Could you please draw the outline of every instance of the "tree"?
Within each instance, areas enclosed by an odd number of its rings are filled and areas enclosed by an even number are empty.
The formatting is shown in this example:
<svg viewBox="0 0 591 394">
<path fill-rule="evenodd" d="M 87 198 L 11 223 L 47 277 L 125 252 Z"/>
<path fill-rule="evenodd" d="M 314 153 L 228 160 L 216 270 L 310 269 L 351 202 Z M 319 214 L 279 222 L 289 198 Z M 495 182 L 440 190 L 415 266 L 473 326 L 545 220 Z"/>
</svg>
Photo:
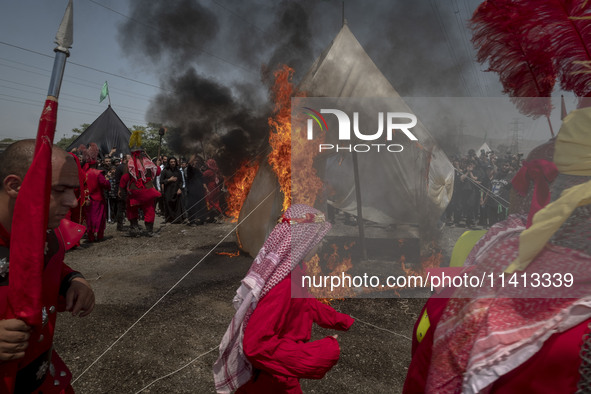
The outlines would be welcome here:
<svg viewBox="0 0 591 394">
<path fill-rule="evenodd" d="M 160 143 L 160 138 L 159 131 L 162 127 L 162 124 L 149 122 L 147 126 L 141 126 L 135 125 L 130 128 L 131 132 L 138 130 L 143 131 L 142 140 L 142 146 L 148 155 L 152 158 L 157 156 Z M 168 145 L 167 140 L 167 134 L 162 135 L 162 142 L 160 152 L 161 155 L 169 155 L 172 153 Z"/>
<path fill-rule="evenodd" d="M 68 137 L 64 137 L 54 144 L 65 150 L 76 138 L 90 126 L 90 124 L 86 123 L 84 123 L 77 128 L 72 129 L 72 133 L 74 133 L 72 136 Z"/>
</svg>

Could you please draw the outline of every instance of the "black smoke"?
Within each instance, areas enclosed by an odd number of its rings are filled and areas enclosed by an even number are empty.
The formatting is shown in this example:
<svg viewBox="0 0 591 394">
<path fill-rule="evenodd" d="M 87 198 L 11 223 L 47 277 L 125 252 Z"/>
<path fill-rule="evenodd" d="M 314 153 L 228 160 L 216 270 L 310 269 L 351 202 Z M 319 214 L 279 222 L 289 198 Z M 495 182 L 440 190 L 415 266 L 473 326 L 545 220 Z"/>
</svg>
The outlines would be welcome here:
<svg viewBox="0 0 591 394">
<path fill-rule="evenodd" d="M 119 31 L 120 42 L 125 53 L 138 60 L 138 64 L 160 76 L 163 91 L 154 98 L 146 120 L 161 123 L 175 129 L 168 141 L 176 152 L 187 156 L 205 146 L 209 155 L 216 155 L 228 175 L 233 163 L 260 153 L 270 131 L 266 122 L 272 111 L 268 89 L 272 82 L 271 73 L 282 63 L 295 69 L 294 82 L 298 82 L 315 60 L 337 34 L 343 24 L 342 1 L 328 0 L 280 1 L 176 0 L 160 1 L 130 0 L 131 19 L 121 25 Z M 405 1 L 377 1 L 347 0 L 345 4 L 344 14 L 350 28 L 379 68 L 402 96 L 459 96 L 482 95 L 474 86 L 482 82 L 471 77 L 477 72 L 469 51 L 466 33 L 457 31 L 478 4 L 476 0 L 444 3 L 433 0 Z M 240 141 L 243 149 L 237 149 L 234 139 Z"/>
<path fill-rule="evenodd" d="M 221 170 L 230 171 L 243 160 L 258 154 L 261 149 L 260 142 L 268 133 L 266 117 L 248 106 L 244 96 L 235 96 L 230 88 L 200 75 L 191 67 L 183 73 L 170 78 L 167 83 L 167 91 L 156 96 L 151 105 L 150 115 L 166 124 L 174 125 L 175 132 L 169 135 L 168 142 L 172 150 L 188 156 L 215 141 L 220 144 L 213 150 L 209 150 L 206 155 L 218 157 Z M 238 138 L 241 150 L 234 147 L 236 143 L 232 137 Z M 232 157 L 225 157 L 228 153 Z"/>
</svg>

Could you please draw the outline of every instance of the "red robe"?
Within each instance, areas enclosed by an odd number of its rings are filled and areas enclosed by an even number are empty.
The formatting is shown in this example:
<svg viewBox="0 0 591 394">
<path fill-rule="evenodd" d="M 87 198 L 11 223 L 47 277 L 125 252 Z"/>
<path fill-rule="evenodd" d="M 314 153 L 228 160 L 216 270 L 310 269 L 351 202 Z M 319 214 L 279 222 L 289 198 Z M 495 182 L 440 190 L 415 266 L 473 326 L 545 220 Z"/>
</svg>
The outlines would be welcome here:
<svg viewBox="0 0 591 394">
<path fill-rule="evenodd" d="M 89 240 L 94 240 L 94 233 L 98 233 L 98 240 L 102 239 L 106 225 L 106 205 L 104 195 L 105 190 L 110 190 L 111 186 L 109 181 L 105 177 L 102 171 L 92 168 L 87 170 L 86 175 L 86 184 L 88 188 L 88 195 L 89 199 L 85 206 L 85 213 Z"/>
<path fill-rule="evenodd" d="M 127 190 L 126 214 L 129 221 L 139 218 L 139 209 L 141 208 L 144 213 L 144 219 L 145 223 L 153 223 L 155 220 L 155 200 L 162 195 L 152 186 L 152 178 L 147 175 L 145 183 L 141 178 L 138 180 L 134 180 L 128 172 L 122 175 L 119 186 L 122 189 Z M 157 171 L 157 176 L 160 175 L 160 167 Z"/>
<path fill-rule="evenodd" d="M 223 211 L 221 207 L 220 200 L 222 196 L 220 177 L 218 175 L 213 169 L 209 169 L 203 172 L 203 179 L 207 189 L 206 201 L 209 206 L 209 209 L 214 210 L 214 209 L 219 213 L 223 214 Z"/>
<path fill-rule="evenodd" d="M 47 236 L 48 249 L 46 253 L 45 266 L 43 273 L 43 304 L 48 316 L 41 327 L 37 327 L 33 329 L 24 358 L 10 363 L 18 363 L 18 370 L 21 377 L 17 377 L 17 392 L 52 393 L 74 393 L 70 386 L 71 374 L 63 362 L 52 348 L 57 312 L 65 311 L 65 296 L 59 292 L 61 286 L 64 291 L 69 278 L 75 272 L 63 262 L 65 252 L 64 243 L 52 230 Z M 10 313 L 8 302 L 8 279 L 0 276 L 0 319 L 5 319 Z M 11 369 L 7 367 L 9 363 L 4 363 L 0 368 L 0 393 L 9 392 L 9 388 L 16 383 L 2 372 Z M 10 243 L 10 234 L 0 225 L 0 254 L 7 254 Z M 51 376 L 48 369 L 45 374 L 41 373 L 48 364 L 49 357 L 55 369 L 55 376 Z"/>
<path fill-rule="evenodd" d="M 273 288 L 260 300 L 248 322 L 244 335 L 243 344 L 244 353 L 253 366 L 254 374 L 250 381 L 238 389 L 236 393 L 301 393 L 299 378 L 320 379 L 338 362 L 340 351 L 337 340 L 331 336 L 310 342 L 313 322 L 325 328 L 347 331 L 354 321 L 350 316 L 337 312 L 331 307 L 318 301 L 314 298 L 291 298 L 291 277 L 288 276 Z"/>
</svg>

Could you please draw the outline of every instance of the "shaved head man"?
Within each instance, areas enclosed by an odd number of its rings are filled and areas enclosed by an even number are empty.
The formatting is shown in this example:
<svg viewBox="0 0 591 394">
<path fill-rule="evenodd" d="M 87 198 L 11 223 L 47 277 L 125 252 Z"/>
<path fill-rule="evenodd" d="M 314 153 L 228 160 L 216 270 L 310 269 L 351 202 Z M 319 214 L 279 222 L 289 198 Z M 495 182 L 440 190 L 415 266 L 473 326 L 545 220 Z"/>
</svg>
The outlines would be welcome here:
<svg viewBox="0 0 591 394">
<path fill-rule="evenodd" d="M 48 229 L 43 276 L 43 308 L 39 312 L 43 317 L 42 327 L 30 327 L 22 320 L 5 318 L 13 315 L 8 302 L 9 292 L 9 250 L 14 208 L 22 183 L 33 160 L 35 140 L 23 140 L 10 145 L 0 156 L 0 177 L 2 184 L 0 193 L 0 392 L 35 392 L 52 393 L 73 392 L 70 385 L 71 374 L 63 362 L 52 348 L 55 325 L 57 312 L 65 310 L 82 317 L 88 315 L 94 307 L 94 294 L 88 283 L 79 272 L 74 271 L 63 262 L 65 251 L 61 233 L 53 231 L 67 215 L 70 209 L 77 206 L 76 190 L 80 187 L 78 177 L 78 166 L 73 157 L 59 147 L 54 146 L 52 153 L 52 176 L 49 206 Z M 7 372 L 12 369 L 8 367 L 9 363 L 16 363 L 18 372 L 16 379 Z"/>
</svg>

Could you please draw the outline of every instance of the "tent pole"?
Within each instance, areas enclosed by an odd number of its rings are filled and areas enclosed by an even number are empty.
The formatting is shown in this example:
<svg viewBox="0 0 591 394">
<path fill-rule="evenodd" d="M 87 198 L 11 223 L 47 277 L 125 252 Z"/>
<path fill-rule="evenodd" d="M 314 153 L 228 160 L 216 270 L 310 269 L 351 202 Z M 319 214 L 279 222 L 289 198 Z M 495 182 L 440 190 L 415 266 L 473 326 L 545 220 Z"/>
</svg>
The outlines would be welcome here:
<svg viewBox="0 0 591 394">
<path fill-rule="evenodd" d="M 353 149 L 352 153 L 354 176 L 355 186 L 355 190 L 357 206 L 357 221 L 359 232 L 359 236 L 362 255 L 362 260 L 367 260 L 367 255 L 365 239 L 364 228 L 363 216 L 362 211 L 362 205 L 360 184 L 357 153 Z"/>
</svg>

